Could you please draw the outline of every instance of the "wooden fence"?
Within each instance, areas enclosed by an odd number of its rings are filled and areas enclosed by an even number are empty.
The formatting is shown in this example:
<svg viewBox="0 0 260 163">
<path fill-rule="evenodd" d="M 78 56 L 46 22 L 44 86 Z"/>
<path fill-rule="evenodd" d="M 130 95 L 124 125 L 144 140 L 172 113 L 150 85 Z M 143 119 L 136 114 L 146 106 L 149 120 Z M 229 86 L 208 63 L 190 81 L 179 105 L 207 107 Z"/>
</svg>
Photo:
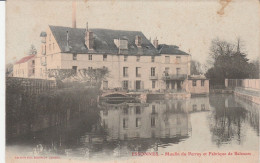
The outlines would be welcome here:
<svg viewBox="0 0 260 163">
<path fill-rule="evenodd" d="M 10 77 L 6 77 L 6 91 L 19 91 L 24 93 L 33 94 L 38 94 L 47 91 L 52 90 L 57 88 L 57 85 L 55 80 L 36 79 L 28 78 Z"/>
</svg>

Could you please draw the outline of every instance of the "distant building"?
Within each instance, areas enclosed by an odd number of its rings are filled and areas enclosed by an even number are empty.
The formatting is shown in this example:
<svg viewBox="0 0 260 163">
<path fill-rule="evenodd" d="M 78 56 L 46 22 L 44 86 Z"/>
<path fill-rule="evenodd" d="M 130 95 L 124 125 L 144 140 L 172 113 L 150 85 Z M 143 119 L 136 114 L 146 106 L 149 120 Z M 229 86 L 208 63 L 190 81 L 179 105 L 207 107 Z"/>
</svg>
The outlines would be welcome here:
<svg viewBox="0 0 260 163">
<path fill-rule="evenodd" d="M 13 77 L 19 77 L 26 78 L 30 78 L 35 76 L 35 57 L 37 56 L 33 55 L 29 55 L 29 56 L 24 57 L 14 64 L 13 69 Z"/>
<path fill-rule="evenodd" d="M 208 94 L 209 92 L 209 80 L 203 75 L 192 75 L 188 77 L 187 83 L 186 87 L 187 85 L 187 92 L 191 93 L 191 95 L 197 95 Z"/>
</svg>

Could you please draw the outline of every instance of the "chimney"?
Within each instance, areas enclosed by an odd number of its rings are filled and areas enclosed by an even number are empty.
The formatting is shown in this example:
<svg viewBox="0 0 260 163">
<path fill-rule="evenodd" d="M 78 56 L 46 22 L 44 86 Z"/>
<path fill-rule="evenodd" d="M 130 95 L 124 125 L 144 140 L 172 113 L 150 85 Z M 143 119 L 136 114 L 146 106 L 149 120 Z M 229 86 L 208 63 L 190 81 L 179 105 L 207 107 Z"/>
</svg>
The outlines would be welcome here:
<svg viewBox="0 0 260 163">
<path fill-rule="evenodd" d="M 158 41 L 157 37 L 153 40 L 153 44 L 156 49 L 158 48 Z"/>
<path fill-rule="evenodd" d="M 141 36 L 137 35 L 135 38 L 135 43 L 137 47 L 141 47 L 142 41 L 142 40 Z"/>
<path fill-rule="evenodd" d="M 86 24 L 85 39 L 85 44 L 89 50 L 92 49 L 93 49 L 94 45 L 94 39 L 93 32 L 89 31 L 88 27 L 88 23 Z"/>
<path fill-rule="evenodd" d="M 66 41 L 67 39 L 67 48 L 69 45 L 69 32 L 67 31 L 66 37 L 67 37 Z"/>
<path fill-rule="evenodd" d="M 72 28 L 76 28 L 76 0 L 73 0 L 72 4 L 73 2 L 72 7 Z"/>
</svg>

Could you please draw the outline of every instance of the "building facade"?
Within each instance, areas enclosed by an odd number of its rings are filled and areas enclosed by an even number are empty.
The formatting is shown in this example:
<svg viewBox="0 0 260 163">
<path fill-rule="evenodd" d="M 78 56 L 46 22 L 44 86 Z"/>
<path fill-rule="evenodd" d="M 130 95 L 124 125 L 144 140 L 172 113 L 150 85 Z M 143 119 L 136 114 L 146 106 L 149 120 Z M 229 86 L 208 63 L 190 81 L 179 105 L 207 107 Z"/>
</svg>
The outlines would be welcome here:
<svg viewBox="0 0 260 163">
<path fill-rule="evenodd" d="M 145 90 L 154 91 L 177 90 L 175 91 L 185 90 L 186 86 L 184 84 L 190 74 L 190 67 L 191 55 L 181 51 L 178 47 L 173 45 L 159 44 L 157 39 L 153 40 L 153 44 L 146 38 L 142 32 L 138 31 L 129 31 L 102 29 L 75 28 L 55 26 L 49 26 L 46 32 L 42 32 L 40 36 L 42 39 L 41 49 L 35 58 L 35 71 L 34 78 L 48 79 L 48 70 L 53 69 L 73 69 L 77 71 L 81 69 L 93 69 L 106 67 L 108 69 L 109 73 L 108 77 L 103 81 L 102 86 L 103 89 L 108 89 L 121 88 L 127 90 L 143 91 Z"/>
<path fill-rule="evenodd" d="M 16 77 L 27 78 L 31 78 L 35 76 L 35 60 L 36 56 L 34 55 L 31 55 L 24 57 L 14 64 L 13 69 L 13 76 Z"/>
</svg>

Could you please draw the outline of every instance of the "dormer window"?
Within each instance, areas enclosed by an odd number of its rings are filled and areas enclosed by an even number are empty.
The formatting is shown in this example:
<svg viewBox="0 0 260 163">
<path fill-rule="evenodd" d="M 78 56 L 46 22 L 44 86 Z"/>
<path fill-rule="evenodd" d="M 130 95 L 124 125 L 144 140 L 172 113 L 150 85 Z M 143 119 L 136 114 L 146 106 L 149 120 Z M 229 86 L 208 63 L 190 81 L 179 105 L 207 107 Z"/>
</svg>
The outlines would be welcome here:
<svg viewBox="0 0 260 163">
<path fill-rule="evenodd" d="M 124 39 L 114 39 L 114 43 L 117 47 L 119 49 L 124 50 L 128 49 L 128 40 Z"/>
<path fill-rule="evenodd" d="M 138 35 L 135 37 L 135 43 L 137 47 L 141 47 L 142 41 L 142 37 Z"/>
</svg>

